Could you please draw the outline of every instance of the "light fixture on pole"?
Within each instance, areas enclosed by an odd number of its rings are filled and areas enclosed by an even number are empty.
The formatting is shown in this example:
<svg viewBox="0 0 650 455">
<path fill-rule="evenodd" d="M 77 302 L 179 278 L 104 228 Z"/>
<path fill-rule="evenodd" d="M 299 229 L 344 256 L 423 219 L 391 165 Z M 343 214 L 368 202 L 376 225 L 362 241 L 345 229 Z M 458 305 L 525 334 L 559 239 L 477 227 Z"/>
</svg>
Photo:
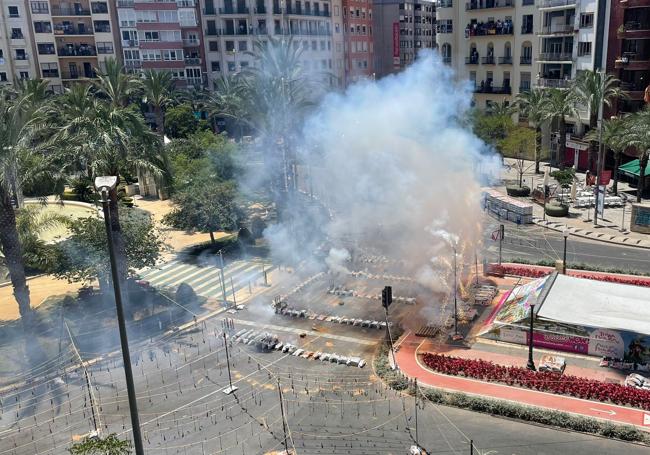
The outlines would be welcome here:
<svg viewBox="0 0 650 455">
<path fill-rule="evenodd" d="M 567 266 L 566 268 L 567 254 L 567 240 L 569 236 L 569 232 L 567 228 L 566 228 L 562 231 L 564 239 L 563 258 L 563 274 L 567 275 L 566 274 L 566 272 Z"/>
<path fill-rule="evenodd" d="M 95 179 L 95 186 L 101 196 L 107 238 L 116 308 L 125 375 L 131 420 L 134 446 L 136 455 L 144 455 L 141 432 L 138 413 L 136 396 L 131 363 L 122 301 L 122 297 L 113 240 L 113 235 L 110 220 L 109 192 L 114 191 L 117 185 L 117 176 L 102 176 Z"/>
</svg>

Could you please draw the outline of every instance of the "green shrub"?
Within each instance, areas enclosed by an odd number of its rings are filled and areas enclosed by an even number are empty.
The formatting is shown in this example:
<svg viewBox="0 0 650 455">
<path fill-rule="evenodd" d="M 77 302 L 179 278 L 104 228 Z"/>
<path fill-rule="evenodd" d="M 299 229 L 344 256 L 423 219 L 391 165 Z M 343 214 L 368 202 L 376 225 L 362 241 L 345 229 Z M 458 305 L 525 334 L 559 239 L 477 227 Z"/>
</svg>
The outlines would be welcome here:
<svg viewBox="0 0 650 455">
<path fill-rule="evenodd" d="M 545 208 L 546 214 L 550 216 L 559 217 L 566 217 L 568 214 L 568 209 L 569 209 L 568 205 L 548 204 L 547 204 Z"/>
<path fill-rule="evenodd" d="M 518 187 L 520 186 L 507 186 L 506 189 L 508 195 L 514 197 L 526 197 L 530 195 L 530 188 L 526 186 Z"/>
<path fill-rule="evenodd" d="M 122 204 L 127 207 L 133 207 L 134 205 L 134 199 L 131 197 L 125 196 L 127 197 L 122 197 L 121 200 Z"/>
</svg>

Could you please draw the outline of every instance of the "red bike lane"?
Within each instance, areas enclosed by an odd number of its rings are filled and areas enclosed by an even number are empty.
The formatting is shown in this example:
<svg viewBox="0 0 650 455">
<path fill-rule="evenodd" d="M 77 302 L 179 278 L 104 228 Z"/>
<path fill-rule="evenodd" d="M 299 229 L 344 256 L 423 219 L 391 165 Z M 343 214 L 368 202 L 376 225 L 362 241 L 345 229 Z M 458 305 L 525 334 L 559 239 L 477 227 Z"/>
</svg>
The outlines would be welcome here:
<svg viewBox="0 0 650 455">
<path fill-rule="evenodd" d="M 650 431 L 650 412 L 627 407 L 536 391 L 517 387 L 436 373 L 426 368 L 417 361 L 417 350 L 422 341 L 413 335 L 408 335 L 402 342 L 396 354 L 396 360 L 400 370 L 408 377 L 417 379 L 422 384 L 456 392 L 463 392 L 488 398 L 502 399 L 528 405 L 536 406 L 585 416 L 607 420 L 617 423 L 631 424 Z"/>
</svg>

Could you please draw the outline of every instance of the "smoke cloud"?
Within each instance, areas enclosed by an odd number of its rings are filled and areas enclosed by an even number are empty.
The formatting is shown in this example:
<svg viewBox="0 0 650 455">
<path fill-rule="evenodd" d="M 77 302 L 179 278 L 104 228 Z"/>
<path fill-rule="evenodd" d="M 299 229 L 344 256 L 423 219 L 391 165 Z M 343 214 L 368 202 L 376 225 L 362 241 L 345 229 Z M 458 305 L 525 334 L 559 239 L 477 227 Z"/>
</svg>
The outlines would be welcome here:
<svg viewBox="0 0 650 455">
<path fill-rule="evenodd" d="M 304 122 L 302 143 L 299 148 L 299 186 L 306 199 L 311 194 L 326 210 L 307 210 L 304 201 L 288 207 L 292 216 L 264 231 L 275 259 L 296 264 L 324 264 L 335 272 L 347 272 L 347 260 L 366 250 L 399 261 L 401 271 L 434 291 L 449 290 L 449 271 L 453 260 L 452 246 L 458 249 L 459 261 L 473 262 L 475 250 L 481 247 L 480 210 L 480 191 L 488 173 L 498 173 L 500 163 L 487 147 L 463 125 L 463 118 L 470 107 L 471 95 L 468 84 L 455 82 L 453 71 L 442 63 L 437 53 L 422 53 L 420 59 L 403 72 L 377 81 L 362 82 L 352 86 L 345 93 L 327 95 L 314 114 Z M 321 246 L 321 256 L 313 255 L 316 246 Z"/>
</svg>

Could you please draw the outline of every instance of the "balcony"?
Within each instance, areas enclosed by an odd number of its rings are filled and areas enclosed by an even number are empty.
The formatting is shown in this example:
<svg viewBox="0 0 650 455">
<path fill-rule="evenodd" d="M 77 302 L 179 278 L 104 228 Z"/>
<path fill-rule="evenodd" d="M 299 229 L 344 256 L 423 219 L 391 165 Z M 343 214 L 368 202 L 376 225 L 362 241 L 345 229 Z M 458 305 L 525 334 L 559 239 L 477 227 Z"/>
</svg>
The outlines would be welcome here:
<svg viewBox="0 0 650 455">
<path fill-rule="evenodd" d="M 573 24 L 553 24 L 549 26 L 543 26 L 537 34 L 540 35 L 569 35 L 574 34 L 577 30 L 575 29 Z"/>
<path fill-rule="evenodd" d="M 117 6 L 120 7 L 129 8 L 133 8 L 135 3 L 134 0 L 117 0 Z"/>
<path fill-rule="evenodd" d="M 572 81 L 569 79 L 559 79 L 541 78 L 537 80 L 537 86 L 541 88 L 569 88 Z"/>
<path fill-rule="evenodd" d="M 267 8 L 264 6 L 259 6 L 254 8 L 254 13 L 257 14 L 266 14 L 267 12 Z"/>
<path fill-rule="evenodd" d="M 177 7 L 182 8 L 194 8 L 195 6 L 195 1 L 193 0 L 176 0 Z"/>
<path fill-rule="evenodd" d="M 197 57 L 192 57 L 188 58 L 185 58 L 184 61 L 186 65 L 197 66 L 201 64 L 201 59 Z"/>
<path fill-rule="evenodd" d="M 108 14 L 108 8 L 107 3 L 101 2 L 92 2 L 91 5 L 91 10 L 93 14 Z"/>
<path fill-rule="evenodd" d="M 574 7 L 576 6 L 576 0 L 540 0 L 538 3 L 538 8 L 542 9 L 546 9 L 555 8 L 560 9 Z"/>
<path fill-rule="evenodd" d="M 509 8 L 514 7 L 514 0 L 472 0 L 466 4 L 466 11 L 475 10 L 487 9 L 504 8 Z"/>
<path fill-rule="evenodd" d="M 198 46 L 200 45 L 200 41 L 197 39 L 191 39 L 185 38 L 181 41 L 183 41 L 183 45 L 187 47 L 193 47 Z"/>
<path fill-rule="evenodd" d="M 249 8 L 247 7 L 226 7 L 224 8 L 219 8 L 219 13 L 222 14 L 249 14 Z"/>
<path fill-rule="evenodd" d="M 528 56 L 521 56 L 520 59 L 520 65 L 531 65 L 532 63 L 532 57 Z"/>
<path fill-rule="evenodd" d="M 96 56 L 97 54 L 95 46 L 90 45 L 86 44 L 73 45 L 72 43 L 67 45 L 59 48 L 57 53 L 61 57 L 77 57 Z"/>
<path fill-rule="evenodd" d="M 18 67 L 22 67 L 29 66 L 29 57 L 26 53 L 21 55 L 15 55 L 14 60 L 15 65 Z"/>
<path fill-rule="evenodd" d="M 480 85 L 475 86 L 474 93 L 491 94 L 500 94 L 509 95 L 512 91 L 510 86 L 493 86 L 490 84 L 486 84 L 482 81 Z"/>
<path fill-rule="evenodd" d="M 466 57 L 465 60 L 465 64 L 468 65 L 477 65 L 479 62 L 479 57 L 477 56 L 473 56 L 475 57 Z"/>
<path fill-rule="evenodd" d="M 137 40 L 122 40 L 122 46 L 125 48 L 131 48 L 138 47 L 139 45 L 139 41 Z"/>
<path fill-rule="evenodd" d="M 504 57 L 499 57 L 498 62 L 499 60 L 499 64 L 509 65 L 513 65 L 512 64 L 513 61 L 512 56 L 508 56 Z"/>
<path fill-rule="evenodd" d="M 142 67 L 142 61 L 138 60 L 125 60 L 124 63 L 126 68 L 129 69 L 138 69 Z"/>
<path fill-rule="evenodd" d="M 571 53 L 540 53 L 538 56 L 538 61 L 543 62 L 572 62 L 573 58 Z"/>
<path fill-rule="evenodd" d="M 615 68 L 619 69 L 623 69 L 632 71 L 639 70 L 646 70 L 650 69 L 650 51 L 642 53 L 624 53 L 622 57 L 617 58 L 615 61 Z"/>
<path fill-rule="evenodd" d="M 54 24 L 54 35 L 76 35 L 78 36 L 93 35 L 92 27 L 90 24 L 86 25 L 80 24 L 76 26 L 71 24 L 61 25 L 63 24 Z"/>
<path fill-rule="evenodd" d="M 88 9 L 86 9 L 79 7 L 69 7 L 53 5 L 51 7 L 51 14 L 53 17 L 60 16 L 64 17 L 77 16 L 90 16 L 92 12 Z"/>
<path fill-rule="evenodd" d="M 495 60 L 493 56 L 491 57 L 487 56 L 489 57 L 482 57 L 481 60 L 482 64 L 493 65 L 495 64 Z"/>
<path fill-rule="evenodd" d="M 486 23 L 476 24 L 478 23 L 468 24 L 465 30 L 466 36 L 472 37 L 479 36 L 513 35 L 514 31 L 512 21 L 508 20 L 495 22 L 491 21 Z"/>
<path fill-rule="evenodd" d="M 647 38 L 650 33 L 650 22 L 648 22 L 644 21 L 628 21 L 617 30 L 617 38 L 624 39 Z"/>
<path fill-rule="evenodd" d="M 62 80 L 75 80 L 91 78 L 96 78 L 96 73 L 93 71 L 86 72 L 82 71 L 72 71 L 68 70 L 66 71 L 62 71 L 61 76 Z"/>
<path fill-rule="evenodd" d="M 209 7 L 203 8 L 203 14 L 206 15 L 216 15 L 216 9 L 215 11 L 214 5 L 210 5 Z"/>
</svg>

